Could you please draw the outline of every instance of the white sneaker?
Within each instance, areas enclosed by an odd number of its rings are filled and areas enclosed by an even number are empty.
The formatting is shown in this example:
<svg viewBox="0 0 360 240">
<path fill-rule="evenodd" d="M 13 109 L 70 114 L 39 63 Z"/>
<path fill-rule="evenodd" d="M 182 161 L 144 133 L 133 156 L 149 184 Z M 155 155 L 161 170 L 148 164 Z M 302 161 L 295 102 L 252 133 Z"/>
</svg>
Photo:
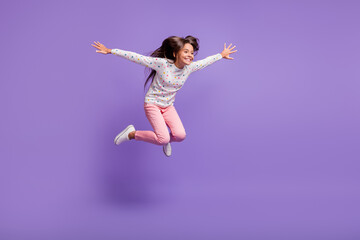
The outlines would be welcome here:
<svg viewBox="0 0 360 240">
<path fill-rule="evenodd" d="M 135 131 L 135 129 L 133 125 L 128 125 L 124 130 L 115 137 L 114 142 L 117 145 L 121 144 L 122 142 L 130 140 L 128 137 L 128 134 L 131 132 Z"/>
<path fill-rule="evenodd" d="M 163 148 L 164 154 L 168 157 L 170 157 L 172 152 L 171 146 L 170 142 L 168 143 L 164 145 L 163 144 Z"/>
</svg>

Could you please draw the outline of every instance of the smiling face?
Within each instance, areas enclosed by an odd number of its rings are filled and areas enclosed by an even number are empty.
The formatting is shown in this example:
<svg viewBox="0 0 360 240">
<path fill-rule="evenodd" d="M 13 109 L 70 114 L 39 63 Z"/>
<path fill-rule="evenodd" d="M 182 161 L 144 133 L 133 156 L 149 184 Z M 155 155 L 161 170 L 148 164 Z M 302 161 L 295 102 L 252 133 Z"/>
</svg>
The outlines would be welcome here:
<svg viewBox="0 0 360 240">
<path fill-rule="evenodd" d="M 186 65 L 188 65 L 193 61 L 194 57 L 194 50 L 192 45 L 188 43 L 186 43 L 182 49 L 177 52 L 175 64 L 178 68 L 182 68 Z M 175 57 L 175 52 L 174 55 Z"/>
</svg>

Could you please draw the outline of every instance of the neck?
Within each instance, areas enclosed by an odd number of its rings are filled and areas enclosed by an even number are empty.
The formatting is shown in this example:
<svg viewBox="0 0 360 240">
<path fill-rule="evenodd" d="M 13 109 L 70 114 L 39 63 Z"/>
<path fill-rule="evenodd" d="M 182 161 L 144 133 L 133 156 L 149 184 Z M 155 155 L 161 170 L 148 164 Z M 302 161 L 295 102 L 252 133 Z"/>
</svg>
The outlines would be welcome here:
<svg viewBox="0 0 360 240">
<path fill-rule="evenodd" d="M 181 64 L 180 66 L 178 62 L 176 62 L 174 63 L 176 67 L 180 69 L 184 68 L 184 65 L 181 66 Z"/>
</svg>

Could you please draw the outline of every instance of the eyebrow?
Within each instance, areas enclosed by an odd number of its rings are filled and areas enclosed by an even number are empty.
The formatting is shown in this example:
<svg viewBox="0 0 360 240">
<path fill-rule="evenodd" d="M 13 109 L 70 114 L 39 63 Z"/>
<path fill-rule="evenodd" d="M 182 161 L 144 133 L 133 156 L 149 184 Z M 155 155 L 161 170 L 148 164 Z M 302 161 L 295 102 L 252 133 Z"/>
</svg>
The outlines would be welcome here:
<svg viewBox="0 0 360 240">
<path fill-rule="evenodd" d="M 184 49 L 184 52 L 186 50 L 190 51 L 189 49 Z M 193 51 L 191 51 L 191 52 L 195 52 Z"/>
</svg>

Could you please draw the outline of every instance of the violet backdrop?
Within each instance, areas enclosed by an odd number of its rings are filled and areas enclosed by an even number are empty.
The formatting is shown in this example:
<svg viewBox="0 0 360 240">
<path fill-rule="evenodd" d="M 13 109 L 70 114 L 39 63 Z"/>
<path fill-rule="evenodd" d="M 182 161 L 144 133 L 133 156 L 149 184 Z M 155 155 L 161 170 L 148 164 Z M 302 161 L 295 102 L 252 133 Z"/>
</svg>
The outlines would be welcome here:
<svg viewBox="0 0 360 240">
<path fill-rule="evenodd" d="M 0 198 L 0 238 L 5 240 L 22 239 L 190 239 L 248 239 L 311 239 L 360 239 L 359 146 L 360 54 L 359 1 L 4 1 L 0 4 L 1 51 Z M 130 123 L 140 130 L 152 130 L 143 110 L 145 68 L 120 57 L 97 53 L 91 42 L 99 41 L 109 48 L 118 48 L 146 55 L 158 48 L 163 40 L 172 35 L 183 36 L 192 35 L 200 39 L 200 50 L 195 60 L 221 52 L 225 43 L 237 45 L 238 53 L 232 54 L 233 60 L 223 59 L 191 75 L 176 97 L 175 106 L 188 133 L 185 141 L 173 144 L 173 155 L 168 159 L 160 146 L 134 141 L 115 146 L 113 138 Z"/>
</svg>

